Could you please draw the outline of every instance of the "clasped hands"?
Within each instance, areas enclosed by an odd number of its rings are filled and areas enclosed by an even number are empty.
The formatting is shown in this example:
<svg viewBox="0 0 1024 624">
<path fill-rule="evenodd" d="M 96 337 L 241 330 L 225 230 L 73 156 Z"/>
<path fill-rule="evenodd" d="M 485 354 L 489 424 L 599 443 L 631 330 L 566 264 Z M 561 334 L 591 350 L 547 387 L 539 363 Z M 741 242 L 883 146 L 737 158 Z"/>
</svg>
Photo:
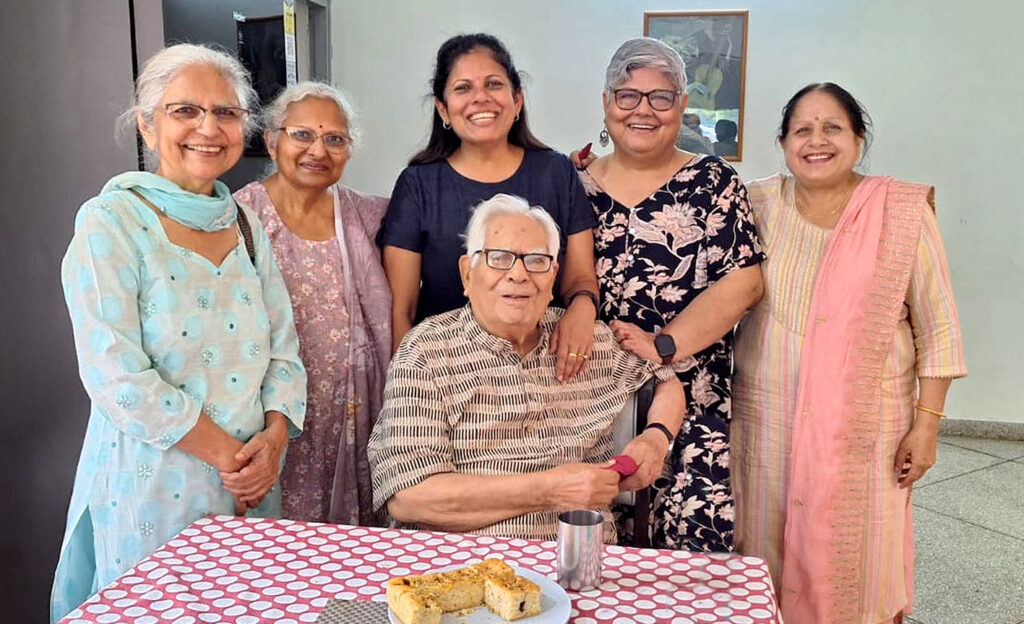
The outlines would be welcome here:
<svg viewBox="0 0 1024 624">
<path fill-rule="evenodd" d="M 248 509 L 257 508 L 278 478 L 281 458 L 286 448 L 288 440 L 286 425 L 281 420 L 271 424 L 251 437 L 233 456 L 234 471 L 220 471 L 220 477 L 225 489 L 234 496 L 236 515 L 243 515 Z"/>
</svg>

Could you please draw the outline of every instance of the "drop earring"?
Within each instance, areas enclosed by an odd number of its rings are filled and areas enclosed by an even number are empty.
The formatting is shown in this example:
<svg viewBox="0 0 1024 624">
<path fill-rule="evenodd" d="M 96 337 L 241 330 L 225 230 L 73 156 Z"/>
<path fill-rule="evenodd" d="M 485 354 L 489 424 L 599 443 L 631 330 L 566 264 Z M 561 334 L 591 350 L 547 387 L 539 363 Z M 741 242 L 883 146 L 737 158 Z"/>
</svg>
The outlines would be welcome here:
<svg viewBox="0 0 1024 624">
<path fill-rule="evenodd" d="M 601 147 L 605 147 L 608 145 L 610 138 L 608 131 L 606 127 L 604 127 L 599 134 L 599 143 Z"/>
</svg>

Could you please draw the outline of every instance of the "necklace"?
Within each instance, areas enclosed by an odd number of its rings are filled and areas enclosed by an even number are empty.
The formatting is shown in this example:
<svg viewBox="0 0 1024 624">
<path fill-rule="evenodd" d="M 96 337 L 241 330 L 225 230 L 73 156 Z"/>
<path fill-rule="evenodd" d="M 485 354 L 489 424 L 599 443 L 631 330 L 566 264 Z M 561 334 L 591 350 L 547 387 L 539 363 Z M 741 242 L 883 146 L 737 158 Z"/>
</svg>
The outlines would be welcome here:
<svg viewBox="0 0 1024 624">
<path fill-rule="evenodd" d="M 841 211 L 848 203 L 851 196 L 857 185 L 856 181 L 855 183 L 848 185 L 849 188 L 845 190 L 839 201 L 835 203 L 831 209 L 822 213 L 814 213 L 820 218 L 832 217 Z M 797 210 L 805 215 L 809 215 L 813 212 L 808 210 L 809 207 L 806 202 L 802 200 L 799 191 L 799 183 L 797 183 L 797 188 L 794 189 L 794 193 Z"/>
</svg>

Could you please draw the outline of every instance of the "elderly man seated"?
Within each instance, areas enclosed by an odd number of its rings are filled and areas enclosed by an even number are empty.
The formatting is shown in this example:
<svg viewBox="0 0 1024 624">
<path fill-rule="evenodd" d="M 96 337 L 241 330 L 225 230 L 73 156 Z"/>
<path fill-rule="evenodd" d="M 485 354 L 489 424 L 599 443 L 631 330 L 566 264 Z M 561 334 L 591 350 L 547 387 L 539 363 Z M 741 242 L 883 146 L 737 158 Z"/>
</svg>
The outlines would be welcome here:
<svg viewBox="0 0 1024 624">
<path fill-rule="evenodd" d="M 556 379 L 556 357 L 547 349 L 551 331 L 564 311 L 548 307 L 558 267 L 559 232 L 550 214 L 516 197 L 500 194 L 478 205 L 465 233 L 468 253 L 460 258 L 459 268 L 469 304 L 464 308 L 428 318 L 407 334 L 390 365 L 382 410 L 368 444 L 376 510 L 384 508 L 397 524 L 430 529 L 540 539 L 555 538 L 558 510 L 586 508 L 605 512 L 607 541 L 615 540 L 608 506 L 619 491 L 649 486 L 658 475 L 681 422 L 684 402 L 682 386 L 670 369 L 636 357 L 620 348 L 607 325 L 595 323 L 593 347 L 584 371 L 564 383 Z M 612 423 L 630 395 L 654 375 L 660 380 L 648 415 L 650 426 L 623 449 L 640 466 L 636 473 L 620 482 L 619 474 L 611 469 Z"/>
</svg>

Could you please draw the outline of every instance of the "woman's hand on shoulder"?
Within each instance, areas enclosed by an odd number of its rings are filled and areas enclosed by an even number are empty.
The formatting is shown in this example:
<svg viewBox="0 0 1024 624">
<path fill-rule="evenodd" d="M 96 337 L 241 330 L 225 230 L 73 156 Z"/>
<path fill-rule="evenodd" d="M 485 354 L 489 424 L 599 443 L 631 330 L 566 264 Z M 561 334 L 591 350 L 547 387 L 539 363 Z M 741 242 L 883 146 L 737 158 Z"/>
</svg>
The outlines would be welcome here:
<svg viewBox="0 0 1024 624">
<path fill-rule="evenodd" d="M 584 147 L 570 152 L 569 157 L 574 166 L 578 169 L 585 169 L 599 157 L 595 153 L 591 152 L 592 143 L 588 143 Z"/>
<path fill-rule="evenodd" d="M 586 370 L 593 349 L 594 331 L 596 319 L 596 310 L 591 300 L 583 296 L 577 296 L 569 305 L 553 331 L 549 341 L 549 352 L 556 355 L 556 378 L 561 382 L 567 381 Z"/>
<path fill-rule="evenodd" d="M 635 324 L 622 321 L 614 320 L 609 324 L 615 338 L 621 347 L 639 357 L 659 364 L 661 360 L 654 343 L 654 335 L 645 331 Z"/>
</svg>

